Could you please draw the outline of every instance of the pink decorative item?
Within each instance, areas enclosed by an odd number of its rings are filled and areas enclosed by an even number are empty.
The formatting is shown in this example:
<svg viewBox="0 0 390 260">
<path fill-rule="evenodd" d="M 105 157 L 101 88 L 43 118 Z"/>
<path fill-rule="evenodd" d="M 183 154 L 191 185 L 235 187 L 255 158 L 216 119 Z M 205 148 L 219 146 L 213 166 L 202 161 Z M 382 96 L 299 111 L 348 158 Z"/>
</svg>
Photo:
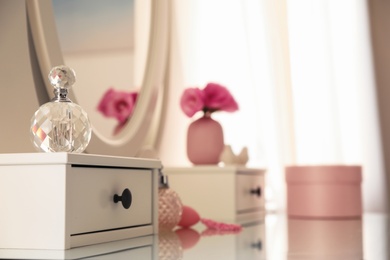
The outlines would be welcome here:
<svg viewBox="0 0 390 260">
<path fill-rule="evenodd" d="M 191 227 L 192 226 L 199 222 L 200 218 L 199 214 L 192 208 L 188 206 L 183 205 L 182 208 L 182 213 L 181 218 L 178 224 L 178 226 L 185 228 Z"/>
<path fill-rule="evenodd" d="M 219 157 L 223 150 L 224 145 L 223 132 L 221 125 L 210 117 L 212 113 L 218 111 L 234 112 L 234 111 L 238 110 L 238 105 L 226 87 L 220 85 L 215 83 L 208 83 L 204 89 L 194 88 L 189 88 L 184 91 L 180 101 L 180 104 L 183 111 L 188 117 L 192 117 L 198 112 L 203 111 L 203 116 L 190 124 L 187 135 L 187 154 L 190 161 L 194 164 L 217 164 L 219 161 Z"/>
<path fill-rule="evenodd" d="M 113 117 L 117 119 L 120 123 L 124 123 L 132 113 L 136 102 L 137 94 L 135 93 L 122 91 L 118 91 L 112 88 L 111 88 L 106 91 L 98 105 L 98 111 L 102 113 L 105 117 Z"/>
<path fill-rule="evenodd" d="M 202 110 L 204 106 L 204 92 L 198 88 L 189 88 L 184 91 L 184 92 L 182 96 L 180 104 L 183 111 L 188 117 L 192 117 L 197 112 Z"/>
<path fill-rule="evenodd" d="M 292 166 L 286 167 L 287 197 L 287 212 L 289 217 L 306 218 L 360 218 L 362 214 L 362 196 L 361 191 L 362 171 L 361 166 L 329 165 L 324 165 L 320 166 Z"/>
<path fill-rule="evenodd" d="M 220 156 L 224 148 L 224 144 L 223 131 L 222 127 L 218 122 L 214 120 L 206 113 L 204 116 L 191 123 L 188 129 L 187 136 L 187 155 L 189 160 L 195 165 L 218 164 L 220 160 Z"/>
<path fill-rule="evenodd" d="M 238 234 L 242 231 L 240 230 L 223 230 L 211 229 L 207 229 L 203 231 L 202 230 L 201 237 L 219 236 L 228 235 L 233 235 Z"/>
<path fill-rule="evenodd" d="M 199 213 L 191 207 L 183 205 L 182 208 L 182 213 L 181 218 L 178 224 L 180 226 L 184 228 L 185 229 L 196 224 L 200 222 L 205 225 L 208 229 L 212 230 L 225 231 L 239 231 L 242 229 L 241 225 L 237 224 L 230 224 L 222 222 L 218 222 L 210 219 L 204 218 L 200 218 Z"/>
<path fill-rule="evenodd" d="M 233 97 L 226 87 L 216 83 L 208 83 L 204 89 L 194 88 L 187 88 L 183 93 L 180 102 L 181 107 L 183 111 L 188 117 L 192 117 L 196 113 L 200 111 L 212 113 L 217 111 L 234 112 L 238 110 L 238 105 Z"/>
<path fill-rule="evenodd" d="M 196 231 L 192 229 L 188 228 L 183 228 L 175 230 L 175 232 L 179 238 L 182 246 L 183 250 L 189 249 L 193 247 L 197 244 L 200 239 L 200 234 Z"/>
<path fill-rule="evenodd" d="M 135 107 L 136 101 L 138 96 L 138 92 L 132 92 L 120 91 L 113 89 L 115 88 L 110 88 L 105 92 L 98 105 L 97 110 L 102 113 L 106 117 L 110 118 L 114 118 L 119 122 L 113 133 L 115 135 L 120 132 L 120 131 L 125 125 L 128 120 L 131 116 Z"/>
<path fill-rule="evenodd" d="M 240 232 L 242 228 L 241 225 L 235 224 L 230 224 L 219 222 L 212 220 L 203 218 L 200 220 L 209 230 L 224 231 L 229 231 L 236 232 Z"/>
</svg>

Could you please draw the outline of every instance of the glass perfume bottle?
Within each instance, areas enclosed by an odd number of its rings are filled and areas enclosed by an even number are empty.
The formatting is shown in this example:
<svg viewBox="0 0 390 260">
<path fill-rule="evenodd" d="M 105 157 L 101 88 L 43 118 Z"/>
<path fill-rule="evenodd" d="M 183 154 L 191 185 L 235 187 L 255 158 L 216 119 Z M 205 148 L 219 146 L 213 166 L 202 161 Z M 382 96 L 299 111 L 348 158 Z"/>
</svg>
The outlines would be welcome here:
<svg viewBox="0 0 390 260">
<path fill-rule="evenodd" d="M 179 196 L 174 190 L 169 187 L 168 181 L 168 177 L 162 174 L 160 170 L 159 197 L 159 229 L 163 231 L 166 230 L 172 230 L 179 222 L 181 218 L 183 206 Z"/>
<path fill-rule="evenodd" d="M 86 112 L 78 105 L 72 102 L 68 97 L 68 91 L 76 81 L 75 72 L 67 66 L 62 65 L 53 68 L 48 75 L 49 80 L 54 89 L 55 97 L 49 102 L 42 105 L 35 113 L 31 120 L 30 137 L 37 150 L 44 152 L 64 152 L 79 153 L 83 152 L 89 143 L 92 131 L 91 125 Z"/>
</svg>

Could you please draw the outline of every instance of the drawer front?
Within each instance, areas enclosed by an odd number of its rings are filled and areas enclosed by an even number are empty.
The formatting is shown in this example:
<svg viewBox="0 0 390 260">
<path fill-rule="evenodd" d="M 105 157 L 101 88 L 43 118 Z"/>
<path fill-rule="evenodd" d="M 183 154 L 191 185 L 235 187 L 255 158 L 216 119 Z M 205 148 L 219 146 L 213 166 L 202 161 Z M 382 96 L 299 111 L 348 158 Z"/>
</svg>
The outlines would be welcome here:
<svg viewBox="0 0 390 260">
<path fill-rule="evenodd" d="M 87 259 L 94 260 L 111 260 L 113 259 L 118 260 L 139 259 L 151 259 L 152 253 L 153 253 L 151 245 L 147 247 L 143 247 L 132 249 L 120 251 L 114 253 L 98 255 L 90 257 L 84 258 L 82 259 L 89 260 Z"/>
<path fill-rule="evenodd" d="M 113 168 L 72 167 L 68 176 L 67 183 L 67 206 L 69 210 L 67 217 L 69 218 L 67 222 L 70 226 L 70 234 L 73 235 L 91 232 L 102 231 L 148 225 L 152 224 L 152 171 L 148 170 Z M 132 199 L 130 207 L 127 209 L 122 205 L 121 201 L 115 203 L 113 198 L 115 194 L 121 196 L 125 189 L 130 190 Z"/>
<path fill-rule="evenodd" d="M 237 174 L 236 179 L 237 177 L 236 186 L 236 202 L 237 200 L 236 208 L 238 214 L 243 213 L 248 213 L 252 211 L 256 211 L 264 208 L 264 175 L 246 174 Z"/>
<path fill-rule="evenodd" d="M 266 243 L 265 230 L 265 224 L 261 223 L 263 224 L 258 224 L 249 226 L 245 226 L 237 237 L 237 259 L 266 259 L 266 255 L 265 250 L 266 246 L 265 241 Z"/>
</svg>

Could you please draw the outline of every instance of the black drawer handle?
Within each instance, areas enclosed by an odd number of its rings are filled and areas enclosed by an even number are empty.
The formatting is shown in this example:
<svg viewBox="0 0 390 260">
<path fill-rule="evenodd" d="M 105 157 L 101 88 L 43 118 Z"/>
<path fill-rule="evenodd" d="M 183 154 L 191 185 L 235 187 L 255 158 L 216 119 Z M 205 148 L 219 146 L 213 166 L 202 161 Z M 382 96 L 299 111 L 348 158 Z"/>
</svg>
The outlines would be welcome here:
<svg viewBox="0 0 390 260">
<path fill-rule="evenodd" d="M 251 246 L 253 249 L 256 249 L 260 251 L 262 250 L 262 243 L 260 240 L 255 243 L 252 243 Z"/>
<path fill-rule="evenodd" d="M 261 197 L 261 192 L 262 194 L 261 187 L 256 187 L 258 188 L 252 189 L 250 190 L 250 194 L 255 195 L 258 197 Z"/>
<path fill-rule="evenodd" d="M 130 208 L 130 207 L 132 203 L 132 195 L 129 189 L 126 188 L 122 193 L 122 196 L 115 194 L 113 198 L 114 203 L 119 203 L 117 202 L 121 201 L 124 208 L 126 209 Z"/>
</svg>

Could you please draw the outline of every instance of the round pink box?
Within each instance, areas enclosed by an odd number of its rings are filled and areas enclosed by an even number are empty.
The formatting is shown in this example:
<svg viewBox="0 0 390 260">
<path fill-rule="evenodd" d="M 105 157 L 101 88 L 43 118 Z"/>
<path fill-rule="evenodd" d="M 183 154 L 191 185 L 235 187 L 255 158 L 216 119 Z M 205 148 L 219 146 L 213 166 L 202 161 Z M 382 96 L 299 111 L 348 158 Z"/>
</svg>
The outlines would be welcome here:
<svg viewBox="0 0 390 260">
<path fill-rule="evenodd" d="M 329 165 L 323 165 L 319 166 L 290 166 L 286 167 L 287 196 L 287 212 L 289 217 L 312 218 L 359 218 L 362 214 L 362 196 L 361 192 L 362 172 L 361 166 Z"/>
</svg>

